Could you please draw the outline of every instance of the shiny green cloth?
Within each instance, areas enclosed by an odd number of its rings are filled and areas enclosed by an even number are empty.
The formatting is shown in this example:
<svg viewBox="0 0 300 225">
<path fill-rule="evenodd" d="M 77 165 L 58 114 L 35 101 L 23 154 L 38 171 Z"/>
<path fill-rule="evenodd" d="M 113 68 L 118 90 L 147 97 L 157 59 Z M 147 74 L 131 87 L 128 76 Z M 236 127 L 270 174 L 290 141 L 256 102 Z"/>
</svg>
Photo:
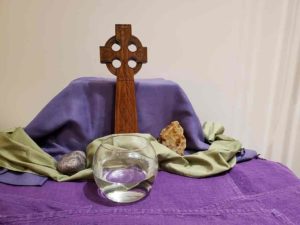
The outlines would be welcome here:
<svg viewBox="0 0 300 225">
<path fill-rule="evenodd" d="M 235 155 L 241 150 L 241 143 L 234 139 L 223 135 L 224 131 L 224 127 L 218 124 L 210 122 L 206 122 L 203 126 L 205 137 L 211 145 L 207 151 L 201 151 L 189 155 L 181 156 L 160 143 L 153 137 L 149 134 L 135 134 L 147 138 L 153 146 L 157 155 L 160 169 L 181 175 L 199 178 L 214 175 L 228 170 L 236 164 L 236 159 Z M 0 167 L 6 168 L 13 171 L 33 173 L 49 177 L 57 181 L 68 181 L 82 179 L 92 179 L 92 163 L 93 155 L 103 140 L 109 136 L 96 139 L 88 145 L 86 150 L 87 154 L 87 168 L 71 176 L 61 174 L 56 168 L 56 160 L 40 148 L 26 133 L 22 128 L 17 128 L 12 132 L 0 132 Z"/>
</svg>

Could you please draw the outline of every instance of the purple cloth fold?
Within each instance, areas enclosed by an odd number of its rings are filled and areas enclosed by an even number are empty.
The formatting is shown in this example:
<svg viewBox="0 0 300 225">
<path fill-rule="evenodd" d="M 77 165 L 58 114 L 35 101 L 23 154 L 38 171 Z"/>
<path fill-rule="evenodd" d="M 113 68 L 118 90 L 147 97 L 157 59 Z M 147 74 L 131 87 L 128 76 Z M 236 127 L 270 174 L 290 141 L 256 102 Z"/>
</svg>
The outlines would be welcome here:
<svg viewBox="0 0 300 225">
<path fill-rule="evenodd" d="M 12 171 L 5 169 L 0 169 L 0 182 L 3 183 L 14 185 L 29 186 L 40 186 L 44 184 L 48 179 L 49 178 L 44 176 L 28 173 L 23 173 Z"/>
<path fill-rule="evenodd" d="M 254 150 L 249 149 L 245 149 L 243 148 L 236 156 L 238 164 L 239 163 L 244 162 L 252 159 L 258 156 L 257 152 Z"/>
</svg>

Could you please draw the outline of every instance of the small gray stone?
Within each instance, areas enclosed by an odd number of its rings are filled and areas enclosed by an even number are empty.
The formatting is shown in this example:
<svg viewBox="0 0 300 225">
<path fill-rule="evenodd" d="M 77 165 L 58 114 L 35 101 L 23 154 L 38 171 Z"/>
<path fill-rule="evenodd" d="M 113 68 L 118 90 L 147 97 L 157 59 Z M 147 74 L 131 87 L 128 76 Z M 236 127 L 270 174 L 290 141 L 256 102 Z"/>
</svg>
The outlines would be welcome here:
<svg viewBox="0 0 300 225">
<path fill-rule="evenodd" d="M 86 156 L 84 152 L 79 150 L 77 150 L 72 152 L 71 152 L 64 155 L 62 157 L 58 162 L 57 165 L 57 170 L 63 174 L 70 175 L 74 174 L 80 171 L 81 170 L 85 169 L 86 165 Z"/>
</svg>

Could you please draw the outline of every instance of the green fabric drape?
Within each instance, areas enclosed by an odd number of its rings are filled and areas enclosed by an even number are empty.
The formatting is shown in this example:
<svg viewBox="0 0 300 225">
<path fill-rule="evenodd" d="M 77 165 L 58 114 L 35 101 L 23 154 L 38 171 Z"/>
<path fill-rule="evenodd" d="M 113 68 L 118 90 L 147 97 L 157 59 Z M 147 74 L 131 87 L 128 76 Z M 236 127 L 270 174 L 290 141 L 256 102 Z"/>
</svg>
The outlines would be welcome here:
<svg viewBox="0 0 300 225">
<path fill-rule="evenodd" d="M 202 151 L 189 155 L 181 156 L 160 143 L 153 137 L 149 134 L 135 134 L 147 138 L 153 146 L 157 155 L 160 169 L 181 175 L 199 178 L 214 175 L 228 170 L 236 164 L 236 153 L 240 151 L 241 147 L 241 143 L 234 139 L 224 135 L 224 126 L 211 122 L 206 122 L 203 126 L 205 137 L 211 145 L 207 151 Z M 91 167 L 93 156 L 95 152 L 98 148 L 102 140 L 107 137 L 98 138 L 88 145 L 86 150 L 87 154 L 87 168 L 71 176 L 65 175 L 57 171 L 56 166 L 56 160 L 39 147 L 26 133 L 22 128 L 17 128 L 12 132 L 0 132 L 0 167 L 6 168 L 13 171 L 33 173 L 49 177 L 57 181 L 68 181 L 82 179 L 93 179 Z"/>
</svg>

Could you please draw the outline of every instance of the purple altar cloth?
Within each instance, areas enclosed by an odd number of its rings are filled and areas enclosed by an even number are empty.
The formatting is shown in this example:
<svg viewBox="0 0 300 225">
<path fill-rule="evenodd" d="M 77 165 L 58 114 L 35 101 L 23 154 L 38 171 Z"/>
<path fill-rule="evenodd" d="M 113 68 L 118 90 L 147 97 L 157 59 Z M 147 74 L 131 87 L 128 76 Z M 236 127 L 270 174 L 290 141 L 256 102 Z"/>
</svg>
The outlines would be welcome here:
<svg viewBox="0 0 300 225">
<path fill-rule="evenodd" d="M 152 190 L 148 197 L 141 201 L 130 205 L 117 205 L 113 206 L 97 196 L 97 188 L 94 182 L 69 182 L 59 183 L 52 181 L 47 181 L 43 187 L 22 187 L 0 184 L 0 224 L 57 224 L 106 224 L 115 225 L 119 224 L 126 225 L 132 224 L 141 225 L 176 225 L 185 224 L 192 225 L 201 224 L 206 225 L 223 224 L 227 225 L 236 224 L 261 224 L 265 225 L 288 224 L 300 224 L 300 183 L 298 178 L 285 167 L 278 163 L 260 159 L 255 159 L 236 165 L 231 171 L 217 176 L 203 179 L 195 179 L 176 175 L 160 171 Z"/>
</svg>

